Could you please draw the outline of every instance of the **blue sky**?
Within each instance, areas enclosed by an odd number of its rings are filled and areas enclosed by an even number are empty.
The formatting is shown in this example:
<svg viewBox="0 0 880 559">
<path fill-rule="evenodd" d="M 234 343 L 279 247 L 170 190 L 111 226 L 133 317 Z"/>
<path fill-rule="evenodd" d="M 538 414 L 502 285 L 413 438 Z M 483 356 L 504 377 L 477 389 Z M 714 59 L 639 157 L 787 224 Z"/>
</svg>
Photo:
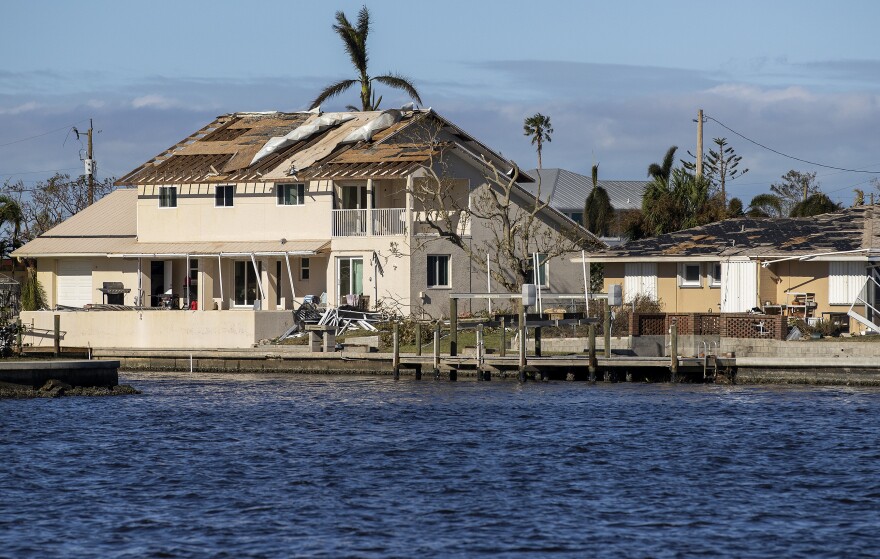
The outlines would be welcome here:
<svg viewBox="0 0 880 559">
<path fill-rule="evenodd" d="M 425 103 L 526 168 L 535 167 L 537 155 L 522 132 L 522 119 L 538 111 L 550 116 L 556 133 L 543 152 L 544 167 L 561 167 L 587 174 L 593 162 L 599 162 L 601 179 L 644 179 L 648 165 L 661 159 L 669 145 L 678 145 L 681 158 L 695 149 L 695 117 L 698 109 L 753 140 L 799 158 L 838 167 L 880 171 L 880 60 L 876 45 L 876 22 L 880 20 L 880 3 L 870 1 L 832 2 L 653 2 L 473 1 L 445 0 L 441 2 L 370 1 L 373 24 L 369 44 L 372 73 L 401 72 L 415 81 Z M 34 0 L 6 4 L 0 46 L 6 55 L 0 73 L 0 180 L 40 181 L 56 170 L 79 174 L 81 144 L 66 134 L 70 124 L 84 129 L 93 117 L 99 176 L 120 176 L 225 112 L 304 109 L 323 86 L 353 73 L 331 25 L 339 8 L 354 19 L 362 1 L 253 1 L 49 2 Z M 833 171 L 781 157 L 744 140 L 710 120 L 705 129 L 706 140 L 725 135 L 751 171 L 730 185 L 730 192 L 748 200 L 790 169 L 817 172 L 823 189 L 834 198 L 851 204 L 853 188 L 871 189 L 870 174 Z M 397 92 L 381 89 L 385 108 L 408 101 Z M 357 100 L 354 90 L 324 107 L 337 110 Z"/>
</svg>

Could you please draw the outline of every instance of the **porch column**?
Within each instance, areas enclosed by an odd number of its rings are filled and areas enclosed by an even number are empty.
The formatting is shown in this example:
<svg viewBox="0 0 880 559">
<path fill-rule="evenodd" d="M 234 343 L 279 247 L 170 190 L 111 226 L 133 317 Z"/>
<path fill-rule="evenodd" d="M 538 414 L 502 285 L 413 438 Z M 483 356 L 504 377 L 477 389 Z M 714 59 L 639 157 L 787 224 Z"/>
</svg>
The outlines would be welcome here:
<svg viewBox="0 0 880 559">
<path fill-rule="evenodd" d="M 268 258 L 264 258 L 262 267 L 263 282 L 265 286 L 266 300 L 265 300 L 262 308 L 265 310 L 277 310 L 277 303 L 278 277 L 274 278 L 274 281 L 270 281 L 270 276 L 275 276 L 276 272 L 276 268 L 274 260 Z"/>
<path fill-rule="evenodd" d="M 406 179 L 406 191 L 405 214 L 405 219 L 406 233 L 408 236 L 412 236 L 412 225 L 414 198 L 413 192 L 414 180 L 412 174 L 409 174 Z"/>
<path fill-rule="evenodd" d="M 290 304 L 289 308 L 293 309 L 294 307 L 295 294 L 294 281 L 293 275 L 291 269 L 290 262 L 289 253 L 285 253 L 284 255 L 286 267 L 290 288 Z"/>
<path fill-rule="evenodd" d="M 367 179 L 367 194 L 366 198 L 367 204 L 366 214 L 367 224 L 366 233 L 369 237 L 373 235 L 373 191 L 374 187 L 372 179 Z"/>
</svg>

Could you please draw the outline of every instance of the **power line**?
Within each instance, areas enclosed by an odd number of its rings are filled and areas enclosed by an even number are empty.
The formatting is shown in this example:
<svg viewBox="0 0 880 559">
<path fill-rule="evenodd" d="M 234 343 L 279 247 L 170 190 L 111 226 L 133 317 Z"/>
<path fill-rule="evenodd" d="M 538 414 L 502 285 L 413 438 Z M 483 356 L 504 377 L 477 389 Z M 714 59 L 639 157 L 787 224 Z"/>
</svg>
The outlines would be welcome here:
<svg viewBox="0 0 880 559">
<path fill-rule="evenodd" d="M 71 167 L 73 168 L 55 169 L 35 171 L 18 172 L 10 173 L 0 173 L 0 176 L 6 176 L 11 177 L 19 175 L 35 174 L 66 171 L 79 169 L 81 167 Z"/>
<path fill-rule="evenodd" d="M 47 132 L 33 136 L 16 140 L 6 143 L 0 145 L 0 147 L 8 146 L 14 144 L 23 142 L 34 139 L 54 133 L 63 130 L 67 130 L 79 123 L 86 121 L 84 120 L 76 122 L 70 125 L 51 130 Z"/>
<path fill-rule="evenodd" d="M 839 167 L 818 163 L 789 155 L 769 147 L 754 140 L 734 130 L 711 116 L 706 115 L 705 118 L 713 121 L 734 134 L 749 142 L 778 155 L 794 160 L 816 166 L 840 171 L 871 174 L 880 174 L 880 171 L 871 171 Z"/>
</svg>

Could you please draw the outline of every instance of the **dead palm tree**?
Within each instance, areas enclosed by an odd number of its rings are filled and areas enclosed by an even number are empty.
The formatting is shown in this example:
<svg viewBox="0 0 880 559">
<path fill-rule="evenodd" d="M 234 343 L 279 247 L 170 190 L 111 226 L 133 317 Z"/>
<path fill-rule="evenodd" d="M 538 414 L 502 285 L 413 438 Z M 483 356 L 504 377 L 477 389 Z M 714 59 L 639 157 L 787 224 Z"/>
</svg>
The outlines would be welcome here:
<svg viewBox="0 0 880 559">
<path fill-rule="evenodd" d="M 360 83 L 361 111 L 377 110 L 382 100 L 381 95 L 377 100 L 372 89 L 372 82 L 375 81 L 387 86 L 405 91 L 412 99 L 421 105 L 422 101 L 419 94 L 410 80 L 398 74 L 388 74 L 371 77 L 368 72 L 368 52 L 366 43 L 370 28 L 369 13 L 367 7 L 363 6 L 359 12 L 356 27 L 351 24 L 342 11 L 335 12 L 336 22 L 333 26 L 334 31 L 339 35 L 354 67 L 358 74 L 358 78 L 342 80 L 325 88 L 310 105 L 312 110 L 323 102 L 344 92 L 356 84 Z M 348 110 L 358 110 L 356 106 L 348 105 Z"/>
<path fill-rule="evenodd" d="M 524 135 L 531 136 L 531 143 L 536 146 L 538 158 L 538 169 L 542 169 L 542 147 L 544 141 L 550 142 L 553 131 L 550 121 L 550 117 L 542 115 L 541 113 L 537 113 L 530 117 L 527 117 L 524 121 Z"/>
</svg>

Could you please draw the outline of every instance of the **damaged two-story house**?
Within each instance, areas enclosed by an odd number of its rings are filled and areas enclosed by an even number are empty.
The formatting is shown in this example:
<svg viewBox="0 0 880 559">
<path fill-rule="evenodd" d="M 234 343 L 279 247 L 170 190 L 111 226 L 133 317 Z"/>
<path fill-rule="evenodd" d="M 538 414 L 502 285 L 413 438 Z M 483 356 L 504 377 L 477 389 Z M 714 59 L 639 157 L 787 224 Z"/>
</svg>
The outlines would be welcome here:
<svg viewBox="0 0 880 559">
<path fill-rule="evenodd" d="M 52 315 L 61 312 L 66 345 L 109 347 L 247 347 L 262 339 L 277 337 L 293 323 L 292 311 L 306 298 L 328 305 L 390 310 L 396 314 L 438 317 L 448 313 L 449 293 L 500 290 L 512 272 L 501 262 L 483 258 L 490 270 L 478 260 L 499 240 L 494 220 L 470 209 L 479 193 L 510 180 L 505 199 L 515 207 L 535 207 L 535 199 L 515 183 L 532 180 L 509 161 L 433 111 L 412 109 L 345 113 L 296 112 L 238 113 L 223 115 L 118 180 L 119 189 L 15 251 L 14 256 L 34 260 L 52 312 L 26 312 L 22 318 L 37 329 L 51 329 Z M 581 290 L 579 268 L 569 257 L 539 258 L 548 251 L 536 242 L 522 247 L 523 262 L 540 261 L 537 277 L 547 292 L 567 292 Z M 556 210 L 542 206 L 533 216 L 547 238 L 561 239 L 573 250 L 600 245 L 595 238 Z M 480 310 L 486 302 L 474 301 L 469 311 Z"/>
</svg>

